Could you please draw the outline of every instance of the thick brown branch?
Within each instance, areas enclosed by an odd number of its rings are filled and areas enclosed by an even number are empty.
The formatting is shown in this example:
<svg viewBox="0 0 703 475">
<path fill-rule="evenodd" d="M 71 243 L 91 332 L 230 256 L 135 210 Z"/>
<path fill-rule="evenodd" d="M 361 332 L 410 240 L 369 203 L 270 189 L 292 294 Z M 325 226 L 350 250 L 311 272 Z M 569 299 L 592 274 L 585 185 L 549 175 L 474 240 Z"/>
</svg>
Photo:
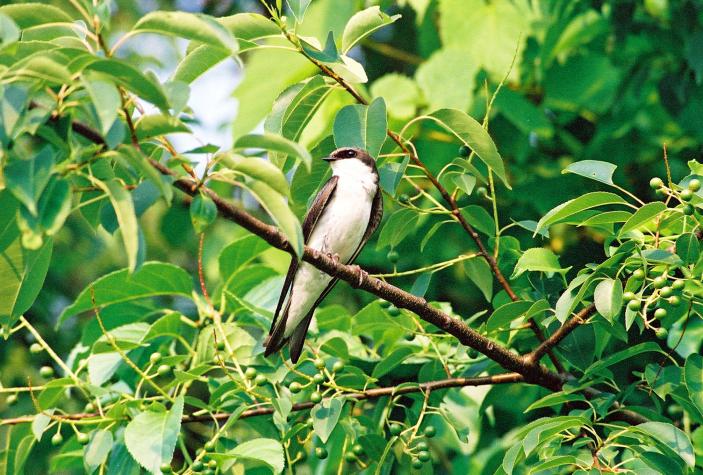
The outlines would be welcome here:
<svg viewBox="0 0 703 475">
<path fill-rule="evenodd" d="M 538 362 L 544 354 L 548 352 L 555 347 L 579 325 L 586 322 L 590 316 L 596 312 L 595 304 L 591 304 L 580 311 L 568 320 L 556 331 L 532 352 L 525 357 L 531 361 Z"/>
</svg>

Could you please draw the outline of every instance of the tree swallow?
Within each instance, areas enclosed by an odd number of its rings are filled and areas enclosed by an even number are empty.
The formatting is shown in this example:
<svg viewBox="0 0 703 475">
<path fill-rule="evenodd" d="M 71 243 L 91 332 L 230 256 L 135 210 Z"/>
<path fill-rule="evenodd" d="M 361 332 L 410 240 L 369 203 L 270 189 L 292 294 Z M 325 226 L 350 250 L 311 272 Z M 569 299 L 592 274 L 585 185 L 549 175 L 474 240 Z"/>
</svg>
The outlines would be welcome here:
<svg viewBox="0 0 703 475">
<path fill-rule="evenodd" d="M 383 211 L 382 195 L 379 185 L 379 178 L 374 159 L 365 151 L 357 148 L 340 148 L 324 159 L 330 162 L 333 174 L 317 195 L 306 215 L 303 224 L 303 234 L 306 245 L 346 264 L 352 263 L 380 223 Z M 314 311 L 338 280 L 305 262 L 299 262 L 293 256 L 284 283 L 269 333 L 264 343 L 266 356 L 275 353 L 289 342 L 291 362 L 296 363 L 301 354 L 306 334 Z"/>
</svg>

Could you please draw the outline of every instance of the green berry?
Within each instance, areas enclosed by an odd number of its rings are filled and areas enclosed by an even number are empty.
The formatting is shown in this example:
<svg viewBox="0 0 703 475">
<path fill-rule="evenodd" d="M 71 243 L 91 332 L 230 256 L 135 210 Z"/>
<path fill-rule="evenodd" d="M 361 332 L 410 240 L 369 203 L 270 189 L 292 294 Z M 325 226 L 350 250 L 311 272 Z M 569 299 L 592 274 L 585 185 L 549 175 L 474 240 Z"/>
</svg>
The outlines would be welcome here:
<svg viewBox="0 0 703 475">
<path fill-rule="evenodd" d="M 667 298 L 673 295 L 673 291 L 672 287 L 668 286 L 664 286 L 666 287 L 662 287 L 660 291 L 660 295 L 665 298 Z"/>
<path fill-rule="evenodd" d="M 7 396 L 6 401 L 5 401 L 8 406 L 11 406 L 17 403 L 18 399 L 18 398 L 17 394 L 11 394 Z"/>
<path fill-rule="evenodd" d="M 258 374 L 255 379 L 253 383 L 257 386 L 261 386 L 266 384 L 268 380 L 267 380 L 265 376 L 261 374 Z"/>
<path fill-rule="evenodd" d="M 206 451 L 211 452 L 214 450 L 215 446 L 215 445 L 214 441 L 210 440 L 203 445 L 203 449 Z"/>
<path fill-rule="evenodd" d="M 310 427 L 312 427 L 314 423 L 314 421 L 312 417 L 308 417 L 306 420 L 306 425 Z"/>
<path fill-rule="evenodd" d="M 634 300 L 637 298 L 634 292 L 628 291 L 623 293 L 623 300 L 627 302 Z"/>
<path fill-rule="evenodd" d="M 88 402 L 85 406 L 84 408 L 85 412 L 90 413 L 94 411 L 95 409 L 95 408 L 93 404 L 94 403 Z"/>
<path fill-rule="evenodd" d="M 379 299 L 379 304 L 382 308 L 387 309 L 392 305 L 391 302 L 387 301 L 388 300 Z"/>
<path fill-rule="evenodd" d="M 465 145 L 461 145 L 458 150 L 458 152 L 459 156 L 464 157 L 468 157 L 470 154 L 471 153 L 471 149 L 467 146 Z"/>
<path fill-rule="evenodd" d="M 424 435 L 429 438 L 431 438 L 435 436 L 436 435 L 436 431 L 435 427 L 430 425 L 431 426 L 427 426 L 424 431 Z"/>
<path fill-rule="evenodd" d="M 63 437 L 60 432 L 58 432 L 54 434 L 51 439 L 51 444 L 55 446 L 60 445 L 63 441 Z"/>
<path fill-rule="evenodd" d="M 662 319 L 666 317 L 667 316 L 667 312 L 666 309 L 662 308 L 657 308 L 654 313 L 654 317 L 658 319 Z"/>
<path fill-rule="evenodd" d="M 402 426 L 396 423 L 394 423 L 390 425 L 389 432 L 390 430 L 391 435 L 395 436 L 399 435 L 402 431 Z"/>
<path fill-rule="evenodd" d="M 430 453 L 427 451 L 422 451 L 417 454 L 418 459 L 422 462 L 426 462 L 430 460 Z"/>
<path fill-rule="evenodd" d="M 357 458 L 356 455 L 352 452 L 346 452 L 344 456 L 346 462 L 351 463 L 352 463 L 356 462 Z"/>
<path fill-rule="evenodd" d="M 400 309 L 398 309 L 395 305 L 391 305 L 387 310 L 389 315 L 392 317 L 395 317 L 400 315 Z"/>
<path fill-rule="evenodd" d="M 633 272 L 632 277 L 638 280 L 641 280 L 645 278 L 645 272 L 644 270 L 640 268 L 641 269 L 637 269 Z"/>
<path fill-rule="evenodd" d="M 310 395 L 310 401 L 316 404 L 320 402 L 321 402 L 322 398 L 321 394 L 319 392 L 315 391 Z"/>
<path fill-rule="evenodd" d="M 315 450 L 315 455 L 318 459 L 323 460 L 327 458 L 328 454 L 327 450 L 323 447 L 316 447 Z"/>
<path fill-rule="evenodd" d="M 50 366 L 42 366 L 39 371 L 40 375 L 45 378 L 49 378 L 53 376 L 54 374 L 54 369 Z"/>
<path fill-rule="evenodd" d="M 200 472 L 205 468 L 204 463 L 200 460 L 195 460 L 191 466 L 191 469 L 195 472 Z"/>
<path fill-rule="evenodd" d="M 636 311 L 640 309 L 641 303 L 637 300 L 633 300 L 627 303 L 629 304 L 627 305 L 628 309 L 633 310 L 631 311 Z"/>
<path fill-rule="evenodd" d="M 692 191 L 692 192 L 696 192 L 700 190 L 701 186 L 701 182 L 697 179 L 693 178 L 695 179 L 690 180 L 688 184 L 688 189 Z"/>
<path fill-rule="evenodd" d="M 325 363 L 323 359 L 319 358 L 318 358 L 314 360 L 314 365 L 317 369 L 321 370 L 325 368 Z"/>
<path fill-rule="evenodd" d="M 668 334 L 668 330 L 666 328 L 660 327 L 655 330 L 655 334 L 657 338 L 662 339 L 663 339 L 667 338 Z"/>
<path fill-rule="evenodd" d="M 216 350 L 221 352 L 226 350 L 226 346 L 224 342 L 225 341 L 218 341 L 216 346 Z"/>
<path fill-rule="evenodd" d="M 669 297 L 667 300 L 670 305 L 675 306 L 679 305 L 680 303 L 680 299 L 679 297 L 674 295 L 674 296 Z"/>
<path fill-rule="evenodd" d="M 78 441 L 80 445 L 87 445 L 90 439 L 88 435 L 84 433 L 80 432 L 76 435 Z"/>
<path fill-rule="evenodd" d="M 344 364 L 340 359 L 333 364 L 333 371 L 336 373 L 341 372 L 344 368 Z"/>
<path fill-rule="evenodd" d="M 160 467 L 161 472 L 166 474 L 171 473 L 172 473 L 172 469 L 170 463 L 163 463 Z"/>
<path fill-rule="evenodd" d="M 409 195 L 405 194 L 401 194 L 399 198 L 399 201 L 404 204 L 408 204 L 410 202 L 410 198 Z"/>
<path fill-rule="evenodd" d="M 676 290 L 680 290 L 684 288 L 685 284 L 685 281 L 680 279 L 676 279 L 672 284 L 672 288 Z"/>
<path fill-rule="evenodd" d="M 418 459 L 414 458 L 411 463 L 413 469 L 418 469 L 418 470 L 422 468 L 424 464 L 423 463 L 423 462 Z"/>
<path fill-rule="evenodd" d="M 418 451 L 427 451 L 429 447 L 428 448 L 428 444 L 424 441 L 421 441 L 417 443 L 415 447 Z"/>
<path fill-rule="evenodd" d="M 694 214 L 694 208 L 692 205 L 688 204 L 686 204 L 683 208 L 683 214 L 689 216 Z"/>
<path fill-rule="evenodd" d="M 362 445 L 357 443 L 353 445 L 352 450 L 353 453 L 358 456 L 362 455 L 364 452 Z"/>
<path fill-rule="evenodd" d="M 257 372 L 255 368 L 250 367 L 246 369 L 245 374 L 246 379 L 251 380 L 255 378 L 257 374 Z"/>
<path fill-rule="evenodd" d="M 38 343 L 33 343 L 30 347 L 29 349 L 31 353 L 35 354 L 40 353 L 43 351 L 43 347 Z"/>
<path fill-rule="evenodd" d="M 387 257 L 388 261 L 392 264 L 394 264 L 398 262 L 399 258 L 399 254 L 396 250 L 392 250 L 388 252 Z"/>
<path fill-rule="evenodd" d="M 657 289 L 661 289 L 665 286 L 667 282 L 667 278 L 664 276 L 659 276 L 653 279 L 653 287 Z"/>
<path fill-rule="evenodd" d="M 209 469 L 213 469 L 213 470 L 217 468 L 217 461 L 215 460 L 210 460 L 207 462 L 207 466 Z"/>
<path fill-rule="evenodd" d="M 171 370 L 171 368 L 169 365 L 163 364 L 159 366 L 157 370 L 157 374 L 161 376 L 167 375 Z"/>
<path fill-rule="evenodd" d="M 470 348 L 467 353 L 469 358 L 474 359 L 478 358 L 480 355 L 480 354 L 476 349 Z"/>
<path fill-rule="evenodd" d="M 687 202 L 691 200 L 693 196 L 693 192 L 689 189 L 685 189 L 680 192 L 680 199 L 683 201 Z"/>
<path fill-rule="evenodd" d="M 321 384 L 325 379 L 324 375 L 320 373 L 316 373 L 313 377 L 313 382 L 316 384 Z"/>
<path fill-rule="evenodd" d="M 295 381 L 294 381 L 289 384 L 289 390 L 294 394 L 300 392 L 302 388 L 301 384 Z"/>
<path fill-rule="evenodd" d="M 163 355 L 159 352 L 155 352 L 150 355 L 149 360 L 152 365 L 157 363 L 157 362 L 161 360 L 162 356 Z"/>
<path fill-rule="evenodd" d="M 475 189 L 478 196 L 483 198 L 487 197 L 487 190 L 485 187 L 481 186 Z"/>
<path fill-rule="evenodd" d="M 657 189 L 661 188 L 664 184 L 661 178 L 657 177 L 655 177 L 650 180 L 649 184 L 651 188 L 656 190 Z"/>
</svg>

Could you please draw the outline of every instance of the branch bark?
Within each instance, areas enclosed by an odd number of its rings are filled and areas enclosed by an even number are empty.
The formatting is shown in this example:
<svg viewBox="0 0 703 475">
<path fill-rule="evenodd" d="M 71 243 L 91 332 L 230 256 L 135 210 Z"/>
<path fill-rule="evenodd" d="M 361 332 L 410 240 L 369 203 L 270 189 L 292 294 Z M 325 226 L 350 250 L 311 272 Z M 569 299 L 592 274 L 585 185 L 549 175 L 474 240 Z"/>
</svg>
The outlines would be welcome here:
<svg viewBox="0 0 703 475">
<path fill-rule="evenodd" d="M 525 356 L 525 358 L 533 362 L 537 363 L 545 353 L 549 352 L 554 348 L 577 327 L 588 320 L 596 311 L 595 304 L 591 304 L 584 308 L 568 320 L 556 331 L 532 352 Z"/>
</svg>

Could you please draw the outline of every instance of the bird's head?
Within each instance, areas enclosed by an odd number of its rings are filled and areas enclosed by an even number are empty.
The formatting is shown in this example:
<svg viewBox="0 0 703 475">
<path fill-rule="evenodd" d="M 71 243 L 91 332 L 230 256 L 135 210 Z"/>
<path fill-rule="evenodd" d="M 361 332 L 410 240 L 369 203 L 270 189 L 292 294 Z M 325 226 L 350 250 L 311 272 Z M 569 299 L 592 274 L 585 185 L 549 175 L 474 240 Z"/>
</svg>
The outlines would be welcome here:
<svg viewBox="0 0 703 475">
<path fill-rule="evenodd" d="M 335 175 L 345 174 L 362 173 L 376 173 L 376 167 L 375 160 L 363 149 L 352 147 L 343 147 L 335 150 L 327 157 L 322 158 L 329 162 Z"/>
</svg>

